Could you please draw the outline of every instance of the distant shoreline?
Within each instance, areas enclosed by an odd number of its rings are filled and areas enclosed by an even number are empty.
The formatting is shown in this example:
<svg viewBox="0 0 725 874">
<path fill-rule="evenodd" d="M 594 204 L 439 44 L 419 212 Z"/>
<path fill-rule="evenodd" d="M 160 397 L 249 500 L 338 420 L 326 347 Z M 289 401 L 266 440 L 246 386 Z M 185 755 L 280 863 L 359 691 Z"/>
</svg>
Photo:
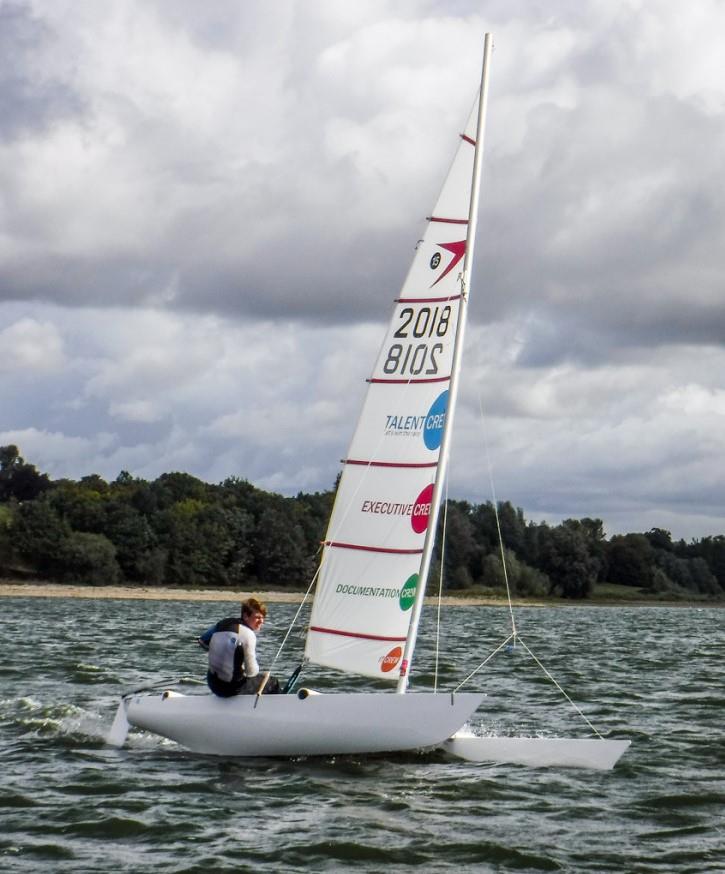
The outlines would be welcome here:
<svg viewBox="0 0 725 874">
<path fill-rule="evenodd" d="M 158 586 L 100 586 L 51 583 L 0 581 L 0 597 L 74 598 L 87 599 L 161 600 L 214 601 L 238 602 L 249 597 L 256 597 L 268 603 L 287 603 L 300 604 L 305 596 L 298 592 L 218 589 L 193 589 Z M 483 605 L 506 606 L 507 602 L 503 599 L 480 597 L 467 597 L 445 596 L 441 602 L 446 605 Z M 529 606 L 546 606 L 545 602 L 520 600 L 513 603 Z"/>
<path fill-rule="evenodd" d="M 300 604 L 305 596 L 300 592 L 244 590 L 179 588 L 160 586 L 136 586 L 124 585 L 100 586 L 5 580 L 0 580 L 0 597 L 67 598 L 91 599 L 148 600 L 221 601 L 238 602 L 242 599 L 253 596 L 269 603 Z M 545 599 L 524 599 L 513 599 L 513 605 L 517 607 L 630 606 L 721 607 L 725 607 L 725 603 L 714 601 L 674 601 L 634 599 L 588 599 L 576 601 L 555 598 Z M 443 596 L 440 602 L 445 606 L 488 606 L 507 607 L 507 599 L 488 596 L 455 594 Z M 437 597 L 433 596 L 425 599 L 430 603 L 438 603 Z"/>
</svg>

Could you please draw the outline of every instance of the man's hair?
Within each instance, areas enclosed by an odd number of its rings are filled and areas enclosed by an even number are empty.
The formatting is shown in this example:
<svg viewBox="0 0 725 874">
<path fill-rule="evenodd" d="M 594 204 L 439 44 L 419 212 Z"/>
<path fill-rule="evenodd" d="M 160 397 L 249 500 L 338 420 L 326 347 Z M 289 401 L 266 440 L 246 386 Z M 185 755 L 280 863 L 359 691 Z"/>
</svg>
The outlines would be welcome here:
<svg viewBox="0 0 725 874">
<path fill-rule="evenodd" d="M 255 612 L 259 612 L 262 616 L 266 618 L 267 612 L 267 608 L 265 604 L 257 599 L 252 597 L 251 597 L 241 602 L 242 617 L 248 616 Z"/>
</svg>

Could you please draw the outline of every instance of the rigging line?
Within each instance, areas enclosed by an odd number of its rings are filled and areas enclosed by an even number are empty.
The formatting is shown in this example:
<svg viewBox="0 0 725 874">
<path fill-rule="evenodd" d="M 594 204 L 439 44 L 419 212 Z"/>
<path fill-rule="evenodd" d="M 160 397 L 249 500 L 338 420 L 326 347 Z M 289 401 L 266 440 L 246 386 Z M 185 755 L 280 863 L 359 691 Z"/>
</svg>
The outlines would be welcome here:
<svg viewBox="0 0 725 874">
<path fill-rule="evenodd" d="M 290 624 L 270 667 L 270 673 L 271 673 L 284 648 L 291 633 L 296 624 L 300 614 L 309 596 L 311 591 L 315 584 L 322 568 L 322 561 L 318 566 L 316 571 Z"/>
<path fill-rule="evenodd" d="M 499 513 L 495 487 L 486 434 L 485 419 L 481 394 L 479 393 L 479 408 L 482 426 L 482 435 L 489 479 L 490 488 L 492 496 L 502 567 L 506 588 L 508 605 L 511 621 L 512 635 L 514 639 L 514 646 L 517 638 L 517 632 L 511 596 L 510 586 L 504 544 L 501 530 Z"/>
<path fill-rule="evenodd" d="M 446 533 L 447 527 L 448 505 L 449 478 L 446 478 L 445 485 L 445 492 L 443 506 L 443 514 L 441 538 L 440 553 L 439 583 L 438 590 L 435 643 L 434 670 L 434 692 L 436 692 L 438 687 L 438 677 L 440 646 L 440 636 L 442 596 L 445 556 Z"/>
<path fill-rule="evenodd" d="M 494 650 L 472 671 L 454 688 L 453 692 L 456 693 L 477 673 L 491 660 L 491 658 L 503 649 L 513 638 L 514 640 L 516 636 L 515 634 L 511 634 Z"/>
<path fill-rule="evenodd" d="M 518 640 L 521 645 L 556 687 L 582 718 L 593 732 L 601 739 L 604 739 L 602 735 L 583 712 L 546 668 L 540 660 L 536 657 L 523 640 L 519 636 Z"/>
</svg>

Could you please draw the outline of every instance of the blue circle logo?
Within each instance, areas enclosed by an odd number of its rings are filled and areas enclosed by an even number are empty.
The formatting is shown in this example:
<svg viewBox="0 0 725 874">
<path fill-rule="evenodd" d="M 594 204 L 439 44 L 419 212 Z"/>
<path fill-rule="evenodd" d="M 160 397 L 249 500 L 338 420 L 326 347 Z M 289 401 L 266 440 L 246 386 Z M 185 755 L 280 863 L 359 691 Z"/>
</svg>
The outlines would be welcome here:
<svg viewBox="0 0 725 874">
<path fill-rule="evenodd" d="M 449 391 L 447 389 L 437 397 L 431 406 L 426 416 L 423 434 L 425 446 L 430 450 L 435 450 L 439 449 L 441 445 L 445 424 Z"/>
</svg>

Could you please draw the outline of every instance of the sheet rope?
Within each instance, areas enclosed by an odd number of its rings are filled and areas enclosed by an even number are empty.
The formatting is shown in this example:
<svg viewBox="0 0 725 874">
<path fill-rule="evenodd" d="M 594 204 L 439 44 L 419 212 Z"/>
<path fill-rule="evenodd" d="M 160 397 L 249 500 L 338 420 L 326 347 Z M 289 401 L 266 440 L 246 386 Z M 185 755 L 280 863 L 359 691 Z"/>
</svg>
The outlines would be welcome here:
<svg viewBox="0 0 725 874">
<path fill-rule="evenodd" d="M 517 641 L 562 695 L 598 738 L 603 739 L 603 736 L 555 678 L 519 635 L 516 626 L 505 552 L 492 469 L 486 436 L 485 419 L 481 395 L 479 393 L 479 409 L 481 418 L 483 441 L 498 537 L 500 554 L 506 590 L 512 633 L 495 649 L 465 678 L 455 687 L 454 692 L 458 691 L 468 682 L 498 653 L 510 643 L 515 647 Z"/>
</svg>

